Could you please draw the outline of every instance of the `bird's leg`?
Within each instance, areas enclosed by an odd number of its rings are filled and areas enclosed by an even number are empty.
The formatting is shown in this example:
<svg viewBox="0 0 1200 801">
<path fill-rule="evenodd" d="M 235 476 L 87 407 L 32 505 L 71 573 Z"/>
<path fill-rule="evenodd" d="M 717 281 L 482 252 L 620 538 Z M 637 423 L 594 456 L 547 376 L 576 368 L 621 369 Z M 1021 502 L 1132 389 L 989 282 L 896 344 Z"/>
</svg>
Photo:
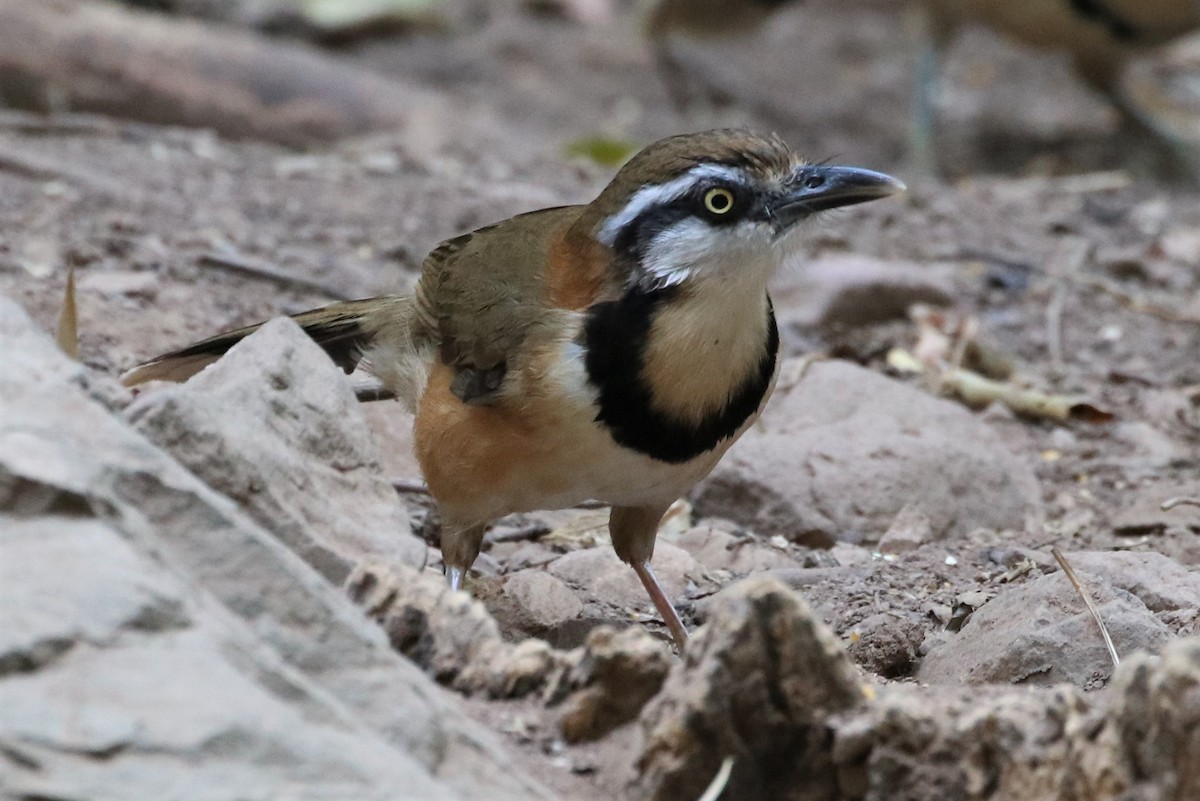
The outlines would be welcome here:
<svg viewBox="0 0 1200 801">
<path fill-rule="evenodd" d="M 655 608 L 662 617 L 681 653 L 689 637 L 680 618 L 657 579 L 650 565 L 659 523 L 667 510 L 668 506 L 642 507 L 615 507 L 611 509 L 609 526 L 614 548 L 619 558 L 631 565 L 645 588 Z"/>
<path fill-rule="evenodd" d="M 444 520 L 440 539 L 445 572 L 450 588 L 455 591 L 462 589 L 463 580 L 480 552 L 486 524 L 477 524 L 463 527 Z"/>
<path fill-rule="evenodd" d="M 644 586 L 652 602 L 667 626 L 681 654 L 682 654 L 689 636 L 678 614 L 659 583 L 649 561 L 632 563 L 632 567 Z"/>
</svg>

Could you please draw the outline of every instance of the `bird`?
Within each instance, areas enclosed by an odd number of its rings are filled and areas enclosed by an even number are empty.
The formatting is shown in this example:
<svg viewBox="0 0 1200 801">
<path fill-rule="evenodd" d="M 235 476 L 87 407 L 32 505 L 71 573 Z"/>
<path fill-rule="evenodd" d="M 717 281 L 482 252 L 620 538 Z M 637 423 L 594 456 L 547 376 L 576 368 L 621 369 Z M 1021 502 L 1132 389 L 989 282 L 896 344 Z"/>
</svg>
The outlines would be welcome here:
<svg viewBox="0 0 1200 801">
<path fill-rule="evenodd" d="M 1012 40 L 1032 46 L 1067 52 L 1082 82 L 1105 97 L 1135 131 L 1145 131 L 1171 146 L 1182 144 L 1158 118 L 1159 112 L 1124 89 L 1121 80 L 1130 57 L 1173 41 L 1200 29 L 1200 0 L 914 0 L 922 31 L 918 47 L 914 107 L 909 146 L 913 163 L 924 172 L 933 172 L 936 149 L 936 98 L 945 55 L 959 30 L 968 24 L 981 24 Z M 727 36 L 760 30 L 781 9 L 801 0 L 660 0 L 651 9 L 645 29 L 668 93 L 678 108 L 686 108 L 698 92 L 689 87 L 703 79 L 684 68 L 668 47 L 670 36 L 678 32 L 698 38 Z M 709 95 L 719 94 L 709 86 Z"/>
<path fill-rule="evenodd" d="M 1158 129 L 1152 110 L 1144 109 L 1124 92 L 1120 81 L 1130 57 L 1163 45 L 1200 29 L 1200 3 L 1195 0 L 921 0 L 925 31 L 918 61 L 912 149 L 918 163 L 932 164 L 935 121 L 934 100 L 944 56 L 958 29 L 966 22 L 982 23 L 1008 38 L 1033 46 L 1055 49 L 1068 53 L 1081 80 L 1106 98 L 1129 124 L 1169 141 L 1172 137 Z"/>
<path fill-rule="evenodd" d="M 510 513 L 568 507 L 591 499 L 611 506 L 609 528 L 616 555 L 632 567 L 682 653 L 688 633 L 651 567 L 657 528 L 668 507 L 706 475 L 760 413 L 773 388 L 780 362 L 778 333 L 767 282 L 798 245 L 803 222 L 827 210 L 896 195 L 905 185 L 889 175 L 861 168 L 807 162 L 779 138 L 733 128 L 676 135 L 651 144 L 632 157 L 590 203 L 531 211 L 450 239 L 427 255 L 413 293 L 340 302 L 292 317 L 347 374 L 361 368 L 414 414 L 414 451 L 442 519 L 441 551 L 449 586 L 458 591 L 478 554 L 488 522 Z M 122 376 L 128 386 L 151 380 L 184 381 L 257 329 L 257 325 L 223 333 L 143 363 Z"/>
</svg>

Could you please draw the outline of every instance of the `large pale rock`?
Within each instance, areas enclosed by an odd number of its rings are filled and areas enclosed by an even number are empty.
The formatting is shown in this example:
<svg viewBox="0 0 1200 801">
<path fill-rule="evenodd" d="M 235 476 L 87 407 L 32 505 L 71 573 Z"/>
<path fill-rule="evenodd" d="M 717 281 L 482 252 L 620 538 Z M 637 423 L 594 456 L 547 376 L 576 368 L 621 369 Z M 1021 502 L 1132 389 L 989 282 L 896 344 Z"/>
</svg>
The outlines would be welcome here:
<svg viewBox="0 0 1200 801">
<path fill-rule="evenodd" d="M 462 798 L 414 759 L 362 725 L 348 709 L 258 641 L 247 625 L 233 618 L 210 597 L 132 547 L 119 527 L 77 509 L 72 513 L 61 508 L 75 500 L 67 494 L 46 514 L 27 519 L 0 514 L 5 540 L 0 569 L 0 598 L 5 608 L 3 665 L 9 669 L 0 681 L 0 748 L 22 756 L 0 773 L 0 795 L 7 797 L 114 799 L 134 798 L 221 799 L 263 798 L 300 791 L 305 798 L 344 796 L 385 801 L 402 785 L 411 798 L 441 801 Z"/>
<path fill-rule="evenodd" d="M 226 356 L 184 384 L 146 393 L 127 410 L 133 425 L 210 485 L 228 497 L 333 582 L 339 583 L 364 559 L 391 560 L 419 567 L 424 562 L 426 546 L 412 534 L 405 510 L 381 470 L 370 427 L 345 375 L 294 321 L 280 317 L 236 345 Z"/>
<path fill-rule="evenodd" d="M 782 385 L 770 401 L 759 425 L 742 437 L 694 494 L 697 513 L 732 519 L 766 536 L 780 534 L 792 540 L 827 547 L 838 541 L 878 541 L 901 511 L 927 519 L 932 537 L 958 537 L 978 528 L 1021 529 L 1040 518 L 1040 490 L 1031 466 L 1012 454 L 988 426 L 963 407 L 848 363 L 832 361 L 813 363 L 792 387 L 785 384 L 796 363 L 784 363 Z"/>
<path fill-rule="evenodd" d="M 1104 683 L 1114 672 L 1097 625 L 1076 591 L 1061 571 L 1006 589 L 977 610 L 958 633 L 933 646 L 918 671 L 919 680 L 933 684 L 1019 683 L 1048 685 L 1064 682 L 1091 689 Z M 1200 573 L 1191 572 L 1159 554 L 1095 553 L 1068 555 L 1087 593 L 1092 597 L 1120 655 L 1125 656 L 1140 649 L 1156 653 L 1181 630 L 1190 630 L 1197 617 L 1200 598 Z"/>
<path fill-rule="evenodd" d="M 385 636 L 349 600 L 267 531 L 82 391 L 82 368 L 66 360 L 18 307 L 0 299 L 0 609 L 0 752 L 9 755 L 0 782 L 1 797 L 234 799 L 301 798 L 545 798 L 544 792 L 514 771 L 498 745 L 412 664 L 389 649 Z"/>
</svg>

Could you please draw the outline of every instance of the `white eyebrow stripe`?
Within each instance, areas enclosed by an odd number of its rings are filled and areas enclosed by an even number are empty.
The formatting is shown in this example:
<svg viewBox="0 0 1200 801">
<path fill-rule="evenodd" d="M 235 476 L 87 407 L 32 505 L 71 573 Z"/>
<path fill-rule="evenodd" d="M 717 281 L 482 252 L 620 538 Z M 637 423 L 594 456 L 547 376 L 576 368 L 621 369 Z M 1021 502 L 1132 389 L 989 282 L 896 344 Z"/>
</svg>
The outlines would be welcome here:
<svg viewBox="0 0 1200 801">
<path fill-rule="evenodd" d="M 611 248 L 622 229 L 635 220 L 648 208 L 669 202 L 685 194 L 701 182 L 716 179 L 720 179 L 742 183 L 745 179 L 741 170 L 732 167 L 710 164 L 703 164 L 693 167 L 681 176 L 665 183 L 645 186 L 637 191 L 620 211 L 606 219 L 601 226 L 597 235 L 598 241 Z"/>
</svg>

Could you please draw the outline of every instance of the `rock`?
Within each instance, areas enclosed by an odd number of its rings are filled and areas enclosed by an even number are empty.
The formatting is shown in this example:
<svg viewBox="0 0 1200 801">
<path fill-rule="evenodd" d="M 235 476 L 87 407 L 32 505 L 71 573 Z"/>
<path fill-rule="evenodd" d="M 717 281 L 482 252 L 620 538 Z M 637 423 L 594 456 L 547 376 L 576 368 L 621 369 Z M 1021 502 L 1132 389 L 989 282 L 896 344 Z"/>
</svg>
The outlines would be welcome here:
<svg viewBox="0 0 1200 801">
<path fill-rule="evenodd" d="M 606 545 L 573 551 L 563 555 L 548 566 L 549 573 L 577 590 L 585 600 L 623 609 L 637 608 L 650 610 L 647 614 L 656 615 L 644 589 L 633 570 L 616 556 L 611 547 Z M 682 598 L 689 582 L 701 580 L 704 569 L 685 551 L 668 543 L 657 542 L 652 562 L 655 572 L 667 595 L 674 600 Z"/>
<path fill-rule="evenodd" d="M 1145 654 L 1138 654 L 1123 662 L 1110 690 L 1112 698 L 1105 725 L 1096 740 L 1111 749 L 1108 760 L 1093 760 L 1089 766 L 1092 782 L 1100 789 L 1119 785 L 1096 768 L 1112 765 L 1107 771 L 1125 775 L 1127 791 L 1122 798 L 1145 799 L 1200 799 L 1200 702 L 1200 638 L 1192 637 L 1169 644 L 1157 660 Z M 1097 795 L 1080 794 L 1079 798 L 1101 798 Z"/>
<path fill-rule="evenodd" d="M 1040 490 L 1031 466 L 1012 454 L 989 427 L 960 406 L 850 364 L 834 361 L 813 363 L 793 387 L 780 389 L 769 403 L 760 424 L 741 438 L 694 494 L 697 514 L 728 518 L 766 537 L 778 534 L 803 544 L 827 548 L 837 542 L 877 542 L 904 508 L 927 518 L 934 538 L 960 537 L 977 528 L 1022 529 L 1041 520 Z"/>
<path fill-rule="evenodd" d="M 973 688 L 969 691 L 899 686 L 881 688 L 878 701 L 835 719 L 831 748 L 837 776 L 837 794 L 804 794 L 800 784 L 792 798 L 857 799 L 864 801 L 928 801 L 932 799 L 1020 799 L 1024 801 L 1060 801 L 1067 798 L 1116 801 L 1113 795 L 1081 791 L 1076 775 L 1086 744 L 1088 704 L 1074 688 L 1026 689 Z"/>
<path fill-rule="evenodd" d="M 917 658 L 918 650 L 925 636 L 925 628 L 919 623 L 898 615 L 881 613 L 866 617 L 850 631 L 850 641 L 846 646 L 847 653 L 854 662 L 864 669 L 881 677 L 893 679 L 911 675 Z"/>
<path fill-rule="evenodd" d="M 249 628 L 157 563 L 137 553 L 120 529 L 79 509 L 62 508 L 78 500 L 64 493 L 54 510 L 31 520 L 0 514 L 6 540 L 1 566 L 6 636 L 16 631 L 26 641 L 14 644 L 5 636 L 5 670 L 0 680 L 0 749 L 24 757 L 9 762 L 0 781 L 0 794 L 12 798 L 154 798 L 170 786 L 172 798 L 195 799 L 263 797 L 272 786 L 280 792 L 300 781 L 309 797 L 350 795 L 382 801 L 394 797 L 393 787 L 403 785 L 411 798 L 449 800 L 461 797 L 407 755 L 358 723 L 346 708 L 256 640 Z"/>
<path fill-rule="evenodd" d="M 436 94 L 343 62 L 313 49 L 198 21 L 183 23 L 154 14 L 134 12 L 111 3 L 98 4 L 68 0 L 31 6 L 6 0 L 0 3 L 0 27 L 6 59 L 3 87 L 8 100 L 32 111 L 45 111 L 47 101 L 61 108 L 157 123 L 211 129 L 231 138 L 258 138 L 298 147 L 374 132 L 404 131 L 418 135 L 421 125 L 442 126 L 448 110 Z M 83 61 L 73 60 L 84 49 L 89 56 Z M 115 180 L 109 189 L 120 192 Z"/>
<path fill-rule="evenodd" d="M 1156 478 L 1175 465 L 1195 465 L 1195 450 L 1175 436 L 1164 432 L 1147 422 L 1138 420 L 1118 423 L 1112 429 L 1112 439 L 1130 445 L 1130 454 L 1120 460 L 1126 474 L 1131 478 Z"/>
<path fill-rule="evenodd" d="M 370 427 L 387 478 L 420 479 L 422 474 L 413 449 L 413 417 L 399 402 L 375 402 L 361 405 L 362 411 Z"/>
<path fill-rule="evenodd" d="M 933 266 L 902 261 L 886 261 L 859 255 L 837 254 L 806 262 L 802 270 L 785 271 L 772 287 L 772 297 L 780 324 L 825 330 L 844 329 L 904 318 L 910 306 L 917 303 L 945 306 L 953 305 L 955 294 L 951 271 L 943 266 Z"/>
<path fill-rule="evenodd" d="M 584 605 L 565 583 L 541 569 L 531 568 L 512 573 L 504 579 L 501 598 L 489 602 L 489 609 L 506 631 L 517 631 L 545 639 L 553 645 L 562 647 L 579 634 L 570 632 L 571 626 L 584 613 Z"/>
<path fill-rule="evenodd" d="M 1072 553 L 1068 557 L 1073 568 L 1101 576 L 1115 587 L 1133 595 L 1161 620 L 1172 628 L 1189 624 L 1200 616 L 1200 572 L 1186 568 L 1172 559 L 1154 552 L 1106 551 Z"/>
<path fill-rule="evenodd" d="M 1200 488 L 1193 484 L 1176 488 L 1156 487 L 1155 492 L 1141 492 L 1117 513 L 1112 523 L 1113 532 L 1119 536 L 1161 535 L 1173 527 L 1187 530 L 1194 534 L 1200 534 L 1200 506 L 1181 504 L 1169 510 L 1162 509 L 1162 502 L 1173 497 L 1184 496 L 1190 492 L 1200 492 Z"/>
<path fill-rule="evenodd" d="M 42 516 L 25 519 L 5 515 L 3 558 L 0 562 L 0 608 L 4 609 L 3 626 L 0 630 L 0 675 L 17 672 L 30 672 L 50 663 L 82 642 L 100 648 L 113 641 L 125 629 L 153 631 L 187 627 L 191 622 L 183 609 L 185 603 L 176 585 L 163 576 L 148 570 L 146 563 L 131 546 L 100 521 L 91 517 L 85 501 L 67 496 L 55 498 L 47 492 L 48 507 L 39 513 L 51 512 L 55 505 L 77 504 L 78 520 Z M 53 565 L 53 572 L 31 570 L 41 564 Z M 5 492 L 6 509 L 11 498 Z M 54 585 L 52 592 L 46 585 L 52 580 Z"/>
<path fill-rule="evenodd" d="M 394 798 L 398 786 L 412 799 L 545 798 L 547 793 L 516 771 L 498 744 L 409 662 L 390 649 L 383 634 L 340 592 L 250 518 L 81 390 L 82 367 L 67 360 L 16 305 L 0 300 L 0 577 L 5 612 L 0 624 L 0 752 L 8 755 L 0 782 L 3 797 L 120 798 L 238 799 L 291 796 L 312 797 Z"/>
<path fill-rule="evenodd" d="M 715 526 L 701 525 L 692 528 L 674 539 L 673 544 L 685 550 L 707 569 L 727 571 L 735 577 L 774 568 L 797 567 L 798 563 L 787 551 L 762 542 L 757 538 L 748 534 L 736 535 Z"/>
<path fill-rule="evenodd" d="M 744 580 L 714 606 L 710 622 L 694 636 L 682 661 L 673 668 L 663 688 L 641 717 L 647 743 L 637 766 L 636 798 L 661 799 L 699 798 L 727 755 L 736 758 L 724 799 L 789 798 L 836 798 L 837 788 L 828 737 L 829 717 L 865 702 L 856 672 L 834 637 L 795 594 L 768 578 Z M 808 788 L 802 796 L 795 792 L 799 787 Z"/>
<path fill-rule="evenodd" d="M 575 690 L 566 700 L 560 720 L 560 727 L 566 742 L 573 743 L 599 739 L 614 729 L 635 719 L 649 700 L 659 692 L 674 661 L 664 644 L 636 626 L 619 631 L 605 626 L 593 630 L 589 635 L 578 660 L 564 678 L 563 685 Z"/>
<path fill-rule="evenodd" d="M 291 319 L 281 318 L 268 323 L 185 384 L 145 393 L 127 410 L 133 425 L 219 492 L 237 501 L 240 507 L 334 583 L 341 583 L 357 563 L 367 559 L 392 560 L 417 567 L 424 563 L 426 545 L 411 534 L 406 513 L 380 466 L 372 434 L 347 379 L 326 355 Z"/>
<path fill-rule="evenodd" d="M 567 653 L 553 650 L 545 641 L 531 639 L 514 645 L 503 640 L 498 626 L 483 604 L 464 592 L 451 591 L 442 577 L 392 563 L 367 563 L 360 566 L 347 582 L 349 593 L 386 632 L 394 648 L 439 682 L 467 694 L 481 694 L 494 698 L 516 698 L 539 692 L 554 684 L 571 663 Z"/>
<path fill-rule="evenodd" d="M 936 684 L 1012 683 L 1046 685 L 1067 682 L 1089 689 L 1104 683 L 1112 673 L 1112 664 L 1096 624 L 1079 595 L 1061 571 L 1004 590 L 973 613 L 959 633 L 934 646 L 923 661 L 917 675 L 921 681 Z M 1067 555 L 1083 585 L 1096 604 L 1121 656 L 1141 648 L 1156 653 L 1174 634 L 1136 595 L 1121 588 L 1119 584 L 1084 566 L 1090 560 Z"/>
<path fill-rule="evenodd" d="M 930 521 L 917 505 L 907 504 L 900 511 L 880 540 L 878 546 L 880 552 L 886 554 L 900 554 L 915 550 L 933 539 Z"/>
<path fill-rule="evenodd" d="M 867 801 L 924 801 L 935 798 L 1058 801 L 1069 798 L 1093 801 L 1141 801 L 1200 798 L 1200 741 L 1195 700 L 1200 694 L 1200 637 L 1169 643 L 1159 659 L 1140 652 L 1124 659 L 1107 693 L 1086 695 L 1071 687 L 1004 689 L 984 686 L 962 690 L 896 685 L 884 688 L 876 701 L 833 719 L 832 750 L 839 781 L 837 798 Z"/>
</svg>

